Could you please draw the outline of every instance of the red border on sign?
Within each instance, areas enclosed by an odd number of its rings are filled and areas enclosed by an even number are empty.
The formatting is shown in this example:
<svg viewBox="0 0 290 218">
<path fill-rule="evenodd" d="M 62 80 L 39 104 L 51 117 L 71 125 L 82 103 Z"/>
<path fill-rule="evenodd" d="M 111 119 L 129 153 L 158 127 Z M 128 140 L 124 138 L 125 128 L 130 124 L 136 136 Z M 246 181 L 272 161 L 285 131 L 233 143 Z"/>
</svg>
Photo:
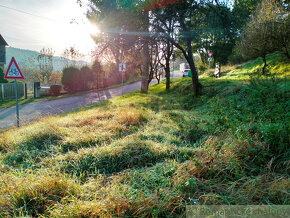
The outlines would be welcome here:
<svg viewBox="0 0 290 218">
<path fill-rule="evenodd" d="M 14 57 L 13 56 L 10 62 L 9 66 L 6 73 L 4 77 L 6 79 L 25 79 L 16 61 Z M 8 73 L 10 70 L 11 66 L 14 61 L 14 63 L 17 69 L 21 76 L 22 77 L 7 77 Z"/>
</svg>

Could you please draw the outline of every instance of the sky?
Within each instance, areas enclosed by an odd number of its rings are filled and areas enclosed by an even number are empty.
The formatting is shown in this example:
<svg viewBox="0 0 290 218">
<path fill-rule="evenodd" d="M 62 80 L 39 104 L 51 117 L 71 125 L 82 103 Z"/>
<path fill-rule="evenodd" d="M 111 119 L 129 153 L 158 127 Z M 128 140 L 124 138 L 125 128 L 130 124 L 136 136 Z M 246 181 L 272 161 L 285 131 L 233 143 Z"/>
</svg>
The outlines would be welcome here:
<svg viewBox="0 0 290 218">
<path fill-rule="evenodd" d="M 95 45 L 90 35 L 91 34 L 97 34 L 98 29 L 88 21 L 85 15 L 86 10 L 85 6 L 81 7 L 77 4 L 77 0 L 0 0 L 0 33 L 11 47 L 40 51 L 43 48 L 52 48 L 57 56 L 61 56 L 64 50 L 72 46 L 74 47 L 87 57 L 86 60 L 89 60 L 89 55 L 94 48 Z"/>
</svg>

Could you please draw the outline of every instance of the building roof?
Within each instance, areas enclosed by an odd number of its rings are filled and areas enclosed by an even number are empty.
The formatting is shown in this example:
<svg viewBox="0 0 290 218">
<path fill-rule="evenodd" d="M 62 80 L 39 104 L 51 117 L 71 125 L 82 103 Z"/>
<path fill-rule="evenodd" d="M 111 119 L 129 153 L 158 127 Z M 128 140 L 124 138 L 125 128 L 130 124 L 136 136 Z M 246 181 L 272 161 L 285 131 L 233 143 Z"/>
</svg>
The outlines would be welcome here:
<svg viewBox="0 0 290 218">
<path fill-rule="evenodd" d="M 0 45 L 3 45 L 8 46 L 7 42 L 5 40 L 0 33 Z"/>
</svg>

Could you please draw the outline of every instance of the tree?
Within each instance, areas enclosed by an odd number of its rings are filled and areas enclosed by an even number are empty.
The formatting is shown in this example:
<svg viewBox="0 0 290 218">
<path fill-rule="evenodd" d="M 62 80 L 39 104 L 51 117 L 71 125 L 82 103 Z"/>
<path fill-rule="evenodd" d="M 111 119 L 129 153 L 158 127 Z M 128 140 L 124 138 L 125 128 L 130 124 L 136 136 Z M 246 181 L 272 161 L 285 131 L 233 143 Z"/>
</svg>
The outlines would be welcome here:
<svg viewBox="0 0 290 218">
<path fill-rule="evenodd" d="M 64 63 L 65 62 L 66 67 L 74 66 L 75 67 L 77 66 L 77 62 L 83 57 L 85 56 L 80 52 L 80 51 L 75 48 L 76 47 L 71 46 L 70 48 L 66 48 L 63 53 L 64 54 L 62 54 L 64 58 L 63 59 Z"/>
<path fill-rule="evenodd" d="M 59 84 L 61 82 L 62 74 L 58 72 L 53 72 L 50 77 L 48 81 L 50 83 L 55 84 Z"/>
<path fill-rule="evenodd" d="M 80 89 L 83 90 L 88 90 L 90 89 L 89 85 L 93 80 L 94 79 L 93 76 L 93 71 L 87 66 L 83 66 L 80 70 L 79 75 L 80 73 L 79 77 Z"/>
<path fill-rule="evenodd" d="M 131 50 L 135 51 L 137 48 L 141 54 L 142 64 L 141 79 L 142 77 L 141 86 L 141 93 L 147 93 L 148 89 L 149 63 L 149 49 L 148 44 L 150 39 L 149 30 L 149 11 L 144 8 L 146 1 L 138 0 L 131 0 L 127 1 L 123 0 L 119 1 L 115 0 L 110 1 L 98 0 L 91 0 L 90 9 L 88 12 L 88 17 L 91 22 L 98 23 L 103 33 L 97 37 L 94 38 L 97 44 L 103 43 L 103 51 L 109 49 L 113 54 L 115 58 L 116 68 L 118 63 L 117 59 L 121 53 L 127 52 Z"/>
<path fill-rule="evenodd" d="M 155 78 L 158 80 L 158 84 L 160 79 L 158 73 L 160 65 L 160 59 L 159 57 L 160 53 L 159 48 L 158 41 L 151 39 L 149 45 L 149 73 L 148 86 L 154 77 Z"/>
<path fill-rule="evenodd" d="M 253 58 L 262 57 L 264 64 L 262 69 L 262 73 L 264 74 L 267 66 L 266 55 L 270 53 L 284 49 L 288 55 L 289 45 L 289 13 L 286 12 L 283 6 L 280 1 L 276 0 L 263 0 L 257 7 L 245 29 L 240 41 L 237 46 L 238 50 L 243 56 L 243 57 L 248 59 Z M 288 26 L 288 29 L 284 28 Z"/>
<path fill-rule="evenodd" d="M 176 24 L 177 23 L 174 16 L 172 16 L 174 12 L 173 13 L 174 8 L 172 7 L 162 7 L 162 5 L 159 6 L 155 6 L 155 10 L 152 11 L 151 16 L 151 24 L 154 34 L 154 35 L 158 41 L 159 47 L 159 51 L 157 56 L 159 61 L 158 62 L 163 68 L 165 72 L 166 82 L 166 89 L 168 90 L 170 87 L 170 63 L 171 57 L 173 53 L 173 44 L 169 38 L 168 39 L 169 36 L 172 40 L 174 37 L 174 29 L 177 27 Z"/>
<path fill-rule="evenodd" d="M 1 67 L 0 70 L 0 83 L 7 83 L 9 82 L 5 79 L 4 78 L 5 75 Z"/>
<path fill-rule="evenodd" d="M 245 27 L 248 22 L 249 22 L 251 14 L 254 12 L 257 6 L 261 1 L 262 0 L 234 0 L 233 9 L 232 8 L 233 22 L 233 26 L 235 30 L 234 32 L 237 34 L 239 34 L 241 29 Z"/>
<path fill-rule="evenodd" d="M 170 61 L 172 56 L 173 50 L 173 45 L 168 39 L 164 41 L 160 41 L 161 49 L 160 49 L 161 51 L 158 57 L 159 59 L 159 63 L 162 67 L 164 69 L 166 81 L 166 90 L 169 90 L 170 88 Z M 155 77 L 159 76 L 160 78 L 160 72 L 159 74 L 157 69 L 157 76 Z M 171 28 L 171 25 L 169 25 L 169 28 Z M 157 79 L 159 83 L 159 80 L 156 78 Z"/>
<path fill-rule="evenodd" d="M 142 59 L 143 69 L 141 72 L 141 93 L 147 93 L 148 91 L 149 86 L 148 82 L 149 72 L 149 36 L 145 34 L 142 38 L 143 43 L 142 50 Z M 142 23 L 141 32 L 147 33 L 148 31 L 149 33 L 149 12 L 147 11 L 142 11 L 141 15 Z"/>
<path fill-rule="evenodd" d="M 235 42 L 236 33 L 233 28 L 234 18 L 230 9 L 227 5 L 221 4 L 208 4 L 202 12 L 200 16 L 195 16 L 195 19 L 201 18 L 206 20 L 203 21 L 205 26 L 203 30 L 198 31 L 197 38 L 199 35 L 196 46 L 200 45 L 199 46 L 200 51 L 204 48 L 203 52 L 199 53 L 207 60 L 208 52 L 213 52 L 213 57 L 215 62 L 219 62 L 223 64 L 226 64 L 230 55 L 231 55 Z M 201 22 L 193 22 L 198 25 Z"/>
<path fill-rule="evenodd" d="M 95 84 L 92 86 L 98 89 L 103 88 L 103 83 L 104 73 L 101 63 L 96 59 L 93 64 L 92 68 L 93 76 L 93 83 Z"/>
<path fill-rule="evenodd" d="M 198 2 L 193 0 L 189 1 L 184 0 L 174 5 L 174 8 L 172 16 L 176 17 L 176 21 L 178 22 L 179 26 L 179 38 L 173 38 L 167 34 L 168 39 L 170 40 L 172 44 L 182 52 L 190 67 L 192 74 L 193 93 L 196 98 L 201 95 L 202 86 L 199 81 L 197 70 L 195 66 L 193 54 L 193 48 L 192 43 L 194 40 L 194 33 L 191 28 L 193 24 L 191 19 L 200 8 L 204 2 Z"/>
<path fill-rule="evenodd" d="M 53 71 L 53 59 L 54 51 L 51 49 L 47 48 L 43 48 L 40 52 L 40 56 L 39 54 L 37 58 L 39 69 L 39 71 L 38 78 L 40 82 L 47 82 L 49 79 Z"/>
</svg>

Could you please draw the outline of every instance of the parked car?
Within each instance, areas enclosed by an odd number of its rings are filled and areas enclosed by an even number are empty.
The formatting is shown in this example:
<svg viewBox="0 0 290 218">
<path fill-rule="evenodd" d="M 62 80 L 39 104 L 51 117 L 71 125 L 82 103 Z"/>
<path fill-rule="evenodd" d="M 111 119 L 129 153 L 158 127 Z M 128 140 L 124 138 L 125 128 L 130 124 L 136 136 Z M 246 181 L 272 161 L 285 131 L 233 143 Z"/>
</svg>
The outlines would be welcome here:
<svg viewBox="0 0 290 218">
<path fill-rule="evenodd" d="M 183 77 L 188 77 L 189 75 L 189 71 L 191 70 L 184 70 L 183 73 Z"/>
</svg>

